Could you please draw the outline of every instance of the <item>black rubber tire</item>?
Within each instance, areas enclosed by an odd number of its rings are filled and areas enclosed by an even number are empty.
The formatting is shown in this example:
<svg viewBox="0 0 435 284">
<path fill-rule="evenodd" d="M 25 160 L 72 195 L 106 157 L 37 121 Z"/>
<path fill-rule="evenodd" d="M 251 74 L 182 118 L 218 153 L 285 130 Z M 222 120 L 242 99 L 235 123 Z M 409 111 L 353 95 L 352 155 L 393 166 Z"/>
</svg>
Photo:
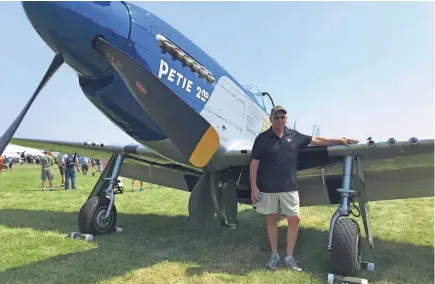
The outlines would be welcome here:
<svg viewBox="0 0 435 284">
<path fill-rule="evenodd" d="M 78 223 L 79 229 L 81 233 L 97 235 L 105 234 L 114 231 L 115 229 L 117 218 L 117 211 L 114 203 L 113 205 L 111 213 L 109 216 L 109 221 L 107 225 L 103 226 L 99 226 L 97 222 L 97 218 L 107 211 L 109 206 L 110 201 L 107 197 L 103 196 L 95 196 L 88 199 L 82 206 L 78 215 Z"/>
<path fill-rule="evenodd" d="M 361 244 L 362 246 L 360 229 L 358 223 L 354 220 L 350 218 L 339 218 L 335 224 L 332 237 L 331 252 L 330 256 L 331 258 L 331 267 L 332 273 L 344 276 L 355 276 L 360 271 L 361 265 Z"/>
</svg>

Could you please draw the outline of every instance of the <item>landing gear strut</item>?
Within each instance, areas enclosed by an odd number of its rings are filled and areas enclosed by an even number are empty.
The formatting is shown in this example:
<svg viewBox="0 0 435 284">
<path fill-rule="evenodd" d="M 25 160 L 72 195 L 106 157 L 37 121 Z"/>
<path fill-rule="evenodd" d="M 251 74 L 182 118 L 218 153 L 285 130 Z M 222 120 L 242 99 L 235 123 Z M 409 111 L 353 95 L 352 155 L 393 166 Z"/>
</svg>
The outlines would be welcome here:
<svg viewBox="0 0 435 284">
<path fill-rule="evenodd" d="M 342 217 L 347 217 L 351 214 L 357 217 L 361 216 L 363 220 L 366 236 L 372 250 L 374 250 L 373 238 L 371 228 L 367 203 L 365 193 L 364 173 L 362 167 L 360 157 L 346 156 L 344 160 L 343 173 L 342 188 L 337 189 L 341 196 L 341 203 L 339 207 L 331 218 L 329 236 L 328 249 L 331 259 L 331 270 L 332 274 L 329 274 L 328 279 L 334 278 L 334 274 L 345 276 L 354 276 L 359 272 L 362 267 L 368 270 L 374 270 L 374 263 L 362 262 L 362 242 L 360 228 L 358 224 L 354 219 L 348 218 L 339 218 Z M 351 208 L 351 202 L 359 214 L 355 215 Z M 354 204 L 356 198 L 361 209 Z M 356 167 L 356 174 L 352 173 Z"/>
<path fill-rule="evenodd" d="M 95 235 L 104 234 L 115 231 L 116 221 L 117 223 L 117 212 L 115 204 L 115 194 L 123 194 L 123 188 L 119 186 L 119 182 L 118 177 L 124 157 L 124 153 L 119 153 L 118 155 L 112 156 L 108 163 L 106 168 L 100 177 L 88 199 L 82 206 L 78 215 L 78 225 L 81 233 Z"/>
<path fill-rule="evenodd" d="M 212 173 L 204 173 L 192 191 L 189 201 L 189 221 L 197 228 L 204 227 L 211 222 L 216 214 L 221 225 L 226 227 L 235 228 L 238 222 L 237 217 L 238 212 L 237 203 L 237 194 L 235 182 L 231 177 L 231 175 L 223 172 L 214 172 Z"/>
</svg>

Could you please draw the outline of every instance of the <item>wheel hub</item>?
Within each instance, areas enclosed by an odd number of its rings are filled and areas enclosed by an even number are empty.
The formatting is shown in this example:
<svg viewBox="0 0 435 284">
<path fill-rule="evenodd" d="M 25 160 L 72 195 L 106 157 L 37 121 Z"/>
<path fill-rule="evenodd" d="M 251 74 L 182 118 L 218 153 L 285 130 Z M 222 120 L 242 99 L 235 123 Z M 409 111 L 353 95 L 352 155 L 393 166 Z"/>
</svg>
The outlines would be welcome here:
<svg viewBox="0 0 435 284">
<path fill-rule="evenodd" d="M 96 227 L 102 230 L 104 230 L 106 229 L 111 225 L 112 221 L 112 215 L 111 213 L 107 219 L 105 216 L 107 212 L 107 208 L 101 208 L 97 213 L 96 215 L 95 222 Z"/>
</svg>

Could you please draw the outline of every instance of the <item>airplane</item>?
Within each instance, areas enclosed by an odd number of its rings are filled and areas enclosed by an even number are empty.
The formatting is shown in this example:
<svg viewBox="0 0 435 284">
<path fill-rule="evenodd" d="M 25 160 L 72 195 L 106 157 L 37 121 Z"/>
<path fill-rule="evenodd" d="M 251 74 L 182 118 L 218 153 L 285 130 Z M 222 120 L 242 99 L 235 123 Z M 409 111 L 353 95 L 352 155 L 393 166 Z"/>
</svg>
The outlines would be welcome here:
<svg viewBox="0 0 435 284">
<path fill-rule="evenodd" d="M 117 183 L 120 176 L 190 192 L 188 207 L 190 223 L 200 229 L 217 219 L 222 226 L 234 228 L 238 222 L 238 204 L 251 204 L 249 177 L 250 153 L 256 136 L 270 127 L 270 116 L 265 102 L 275 105 L 271 95 L 254 85 L 242 85 L 215 60 L 189 39 L 154 14 L 133 4 L 123 1 L 103 2 L 23 2 L 22 6 L 32 26 L 55 54 L 54 59 L 32 97 L 0 140 L 0 154 L 8 143 L 64 153 L 73 153 L 108 160 L 108 164 L 78 214 L 78 227 L 82 233 L 101 235 L 113 232 L 117 223 L 117 210 L 114 197 L 124 191 Z M 374 251 L 373 234 L 370 223 L 369 201 L 433 196 L 433 166 L 434 140 L 413 138 L 401 141 L 391 138 L 383 142 L 370 139 L 366 142 L 344 146 L 308 146 L 298 152 L 298 179 L 301 206 L 333 205 L 338 207 L 331 218 L 328 245 L 332 273 L 353 277 L 366 266 L 373 268 L 373 264 L 362 260 L 361 251 L 363 241 L 359 225 L 351 215 L 362 218 L 368 244 Z M 80 141 L 43 140 L 35 138 L 12 138 L 34 100 L 59 67 L 65 63 L 77 73 L 79 85 L 88 100 L 110 120 L 138 143 L 124 145 L 107 143 L 103 141 Z M 312 133 L 319 133 L 315 126 Z"/>
</svg>

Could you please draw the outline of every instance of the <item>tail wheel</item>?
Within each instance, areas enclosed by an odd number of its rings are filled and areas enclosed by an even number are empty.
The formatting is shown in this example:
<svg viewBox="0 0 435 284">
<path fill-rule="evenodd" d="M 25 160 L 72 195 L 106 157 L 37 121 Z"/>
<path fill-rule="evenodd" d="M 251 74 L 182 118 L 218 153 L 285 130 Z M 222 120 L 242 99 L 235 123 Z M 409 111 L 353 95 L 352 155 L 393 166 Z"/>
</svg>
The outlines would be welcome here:
<svg viewBox="0 0 435 284">
<path fill-rule="evenodd" d="M 85 202 L 80 211 L 78 215 L 78 225 L 81 233 L 97 235 L 108 233 L 115 230 L 116 223 L 117 219 L 117 211 L 114 203 L 112 209 L 108 217 L 109 218 L 105 218 L 108 210 L 110 201 L 107 197 L 103 196 L 95 196 L 90 198 Z"/>
<path fill-rule="evenodd" d="M 335 224 L 332 238 L 331 251 L 331 255 L 332 273 L 345 276 L 355 276 L 360 271 L 361 265 L 361 244 L 362 246 L 360 229 L 358 224 L 355 220 L 348 218 L 339 218 Z"/>
</svg>

